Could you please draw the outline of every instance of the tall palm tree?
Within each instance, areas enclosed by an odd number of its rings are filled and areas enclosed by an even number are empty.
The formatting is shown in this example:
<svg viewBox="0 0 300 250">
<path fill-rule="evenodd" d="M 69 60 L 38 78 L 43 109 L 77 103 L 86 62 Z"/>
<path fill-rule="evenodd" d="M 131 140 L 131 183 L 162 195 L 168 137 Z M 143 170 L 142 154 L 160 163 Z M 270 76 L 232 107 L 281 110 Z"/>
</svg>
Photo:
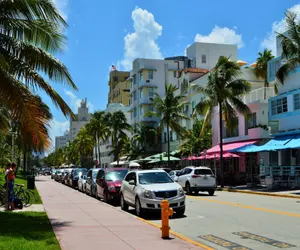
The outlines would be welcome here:
<svg viewBox="0 0 300 250">
<path fill-rule="evenodd" d="M 120 149 L 119 145 L 122 141 L 123 138 L 127 136 L 126 133 L 127 132 L 131 131 L 131 126 L 127 121 L 127 119 L 125 115 L 122 111 L 117 111 L 111 114 L 110 113 L 106 115 L 105 120 L 108 124 L 110 128 L 110 132 L 112 144 L 113 146 L 111 147 L 115 148 L 114 155 L 114 159 L 115 161 L 119 161 Z"/>
<path fill-rule="evenodd" d="M 103 141 L 107 140 L 108 137 L 110 132 L 109 124 L 106 122 L 105 115 L 106 115 L 104 111 L 98 111 L 93 114 L 92 114 L 91 118 L 89 122 L 86 126 L 88 132 L 93 136 L 95 141 L 96 154 L 96 158 L 98 161 L 98 163 L 101 167 L 101 155 L 100 142 Z"/>
<path fill-rule="evenodd" d="M 232 61 L 227 57 L 221 56 L 218 61 L 214 69 L 209 74 L 207 83 L 205 87 L 199 86 L 198 91 L 204 95 L 205 99 L 199 102 L 196 106 L 195 112 L 205 116 L 203 127 L 201 134 L 203 135 L 206 128 L 211 122 L 211 120 L 215 107 L 217 106 L 219 110 L 219 120 L 220 152 L 220 168 L 221 186 L 224 187 L 223 168 L 223 119 L 228 129 L 232 129 L 236 125 L 235 123 L 236 119 L 234 119 L 239 113 L 245 115 L 249 114 L 250 110 L 247 105 L 242 102 L 241 97 L 250 91 L 251 87 L 250 83 L 240 77 L 242 73 L 240 67 L 237 63 Z"/>
<path fill-rule="evenodd" d="M 34 137 L 38 137 L 40 133 L 44 133 L 44 136 L 48 137 L 44 132 L 44 116 L 42 108 L 39 105 L 39 101 L 34 94 L 36 90 L 42 90 L 51 98 L 55 105 L 59 107 L 65 116 L 73 115 L 72 111 L 61 97 L 51 86 L 46 79 L 52 82 L 62 83 L 66 84 L 74 89 L 77 89 L 65 65 L 51 55 L 64 49 L 65 38 L 63 34 L 63 28 L 68 26 L 57 10 L 51 0 L 1 0 L 0 5 L 0 79 L 1 83 L 0 88 L 0 109 L 5 108 L 10 111 L 14 119 L 19 121 L 22 125 L 22 129 Z"/>
<path fill-rule="evenodd" d="M 77 136 L 74 141 L 74 142 L 76 146 L 76 150 L 79 152 L 80 156 L 81 164 L 83 166 L 87 166 L 91 161 L 92 163 L 94 144 L 95 142 L 93 137 L 88 133 L 85 127 L 84 127 L 82 128 L 81 128 Z"/>
<path fill-rule="evenodd" d="M 266 99 L 266 88 L 269 87 L 268 76 L 268 61 L 269 61 L 274 58 L 274 57 L 271 50 L 266 49 L 262 52 L 264 53 L 259 52 L 259 56 L 257 59 L 257 64 L 254 70 L 257 77 L 260 77 L 264 79 L 264 99 Z"/>
<path fill-rule="evenodd" d="M 297 21 L 297 14 L 290 11 L 286 11 L 286 16 L 287 32 L 283 34 L 279 34 L 278 36 L 282 41 L 282 52 L 281 57 L 287 61 L 281 66 L 277 72 L 276 76 L 279 82 L 283 84 L 284 84 L 284 81 L 290 72 L 292 72 L 297 67 L 299 67 L 300 61 L 300 21 Z"/>
<path fill-rule="evenodd" d="M 188 104 L 182 100 L 184 97 L 180 95 L 176 96 L 175 93 L 178 89 L 177 87 L 171 84 L 165 84 L 165 97 L 161 97 L 159 94 L 155 93 L 155 97 L 153 101 L 153 105 L 156 111 L 150 111 L 145 114 L 145 116 L 155 116 L 161 119 L 158 125 L 158 128 L 161 129 L 165 126 L 167 130 L 168 158 L 168 167 L 170 164 L 170 127 L 177 135 L 181 136 L 184 135 L 185 131 L 183 127 L 180 125 L 179 121 L 183 119 L 185 120 L 190 119 L 182 113 L 183 108 Z"/>
</svg>

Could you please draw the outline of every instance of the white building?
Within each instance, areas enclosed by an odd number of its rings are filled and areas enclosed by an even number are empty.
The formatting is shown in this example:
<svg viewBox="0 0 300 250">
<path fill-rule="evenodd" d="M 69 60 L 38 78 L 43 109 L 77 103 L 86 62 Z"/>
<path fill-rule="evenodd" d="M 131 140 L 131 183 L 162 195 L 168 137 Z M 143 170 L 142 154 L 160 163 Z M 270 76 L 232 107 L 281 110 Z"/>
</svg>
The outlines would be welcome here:
<svg viewBox="0 0 300 250">
<path fill-rule="evenodd" d="M 87 124 L 90 119 L 90 116 L 87 104 L 87 99 L 83 100 L 82 100 L 80 105 L 78 108 L 78 112 L 75 118 L 71 118 L 70 123 L 70 141 L 73 141 L 76 137 L 81 128 Z"/>
<path fill-rule="evenodd" d="M 59 136 L 55 137 L 55 149 L 57 149 L 65 147 L 70 140 L 70 135 L 69 131 L 66 131 L 63 136 Z"/>
<path fill-rule="evenodd" d="M 114 161 L 114 156 L 112 155 L 110 155 L 112 142 L 110 137 L 107 141 L 101 143 L 100 150 L 100 155 L 101 167 L 108 167 L 110 163 Z M 113 113 L 118 111 L 122 111 L 125 115 L 129 124 L 131 124 L 131 115 L 129 111 L 131 109 L 127 106 L 122 105 L 124 104 L 118 103 L 109 103 L 105 111 L 107 113 Z M 130 137 L 131 137 L 131 133 L 128 131 L 126 131 L 126 134 Z"/>
</svg>

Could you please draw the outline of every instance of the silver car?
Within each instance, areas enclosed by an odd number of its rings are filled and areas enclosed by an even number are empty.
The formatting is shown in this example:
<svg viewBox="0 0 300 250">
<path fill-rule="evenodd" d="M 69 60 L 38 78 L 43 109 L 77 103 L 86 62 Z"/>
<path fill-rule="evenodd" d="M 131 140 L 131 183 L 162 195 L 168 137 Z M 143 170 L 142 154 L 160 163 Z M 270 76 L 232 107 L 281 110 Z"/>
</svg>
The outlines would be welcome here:
<svg viewBox="0 0 300 250">
<path fill-rule="evenodd" d="M 79 176 L 78 183 L 78 190 L 82 192 L 86 192 L 86 181 L 87 177 L 85 172 L 84 174 L 80 174 Z"/>
<path fill-rule="evenodd" d="M 181 170 L 173 170 L 169 172 L 170 177 L 174 180 L 175 177 L 179 175 L 177 174 L 179 174 Z"/>
</svg>

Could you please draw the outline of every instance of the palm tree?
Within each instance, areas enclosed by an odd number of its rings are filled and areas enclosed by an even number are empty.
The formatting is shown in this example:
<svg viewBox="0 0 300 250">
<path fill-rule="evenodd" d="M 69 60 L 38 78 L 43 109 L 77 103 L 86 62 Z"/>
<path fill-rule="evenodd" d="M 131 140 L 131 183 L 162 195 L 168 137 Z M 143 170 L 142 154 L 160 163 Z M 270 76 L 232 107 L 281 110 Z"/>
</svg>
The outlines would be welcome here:
<svg viewBox="0 0 300 250">
<path fill-rule="evenodd" d="M 96 155 L 96 159 L 97 159 L 100 166 L 101 166 L 101 155 L 100 144 L 101 140 L 103 141 L 107 140 L 110 130 L 105 118 L 105 112 L 103 111 L 98 111 L 93 114 L 92 113 L 91 119 L 87 125 L 86 126 L 88 132 L 93 136 L 95 141 Z"/>
<path fill-rule="evenodd" d="M 254 70 L 257 77 L 260 77 L 264 79 L 264 99 L 266 99 L 266 88 L 269 87 L 268 76 L 268 61 L 269 61 L 274 58 L 274 57 L 271 50 L 266 49 L 262 52 L 264 53 L 259 52 L 259 56 L 257 59 L 257 64 Z"/>
<path fill-rule="evenodd" d="M 94 145 L 95 143 L 94 139 L 88 132 L 84 126 L 83 128 L 81 128 L 77 136 L 74 141 L 74 142 L 76 146 L 76 150 L 79 152 L 82 166 L 86 166 L 90 163 L 92 162 Z"/>
<path fill-rule="evenodd" d="M 300 21 L 297 21 L 297 15 L 291 11 L 287 11 L 286 16 L 287 32 L 283 34 L 279 34 L 278 36 L 282 41 L 282 52 L 281 57 L 287 61 L 281 66 L 277 72 L 276 76 L 278 81 L 282 84 L 284 84 L 284 81 L 290 72 L 292 72 L 297 67 L 299 67 L 300 61 Z"/>
<path fill-rule="evenodd" d="M 110 128 L 110 132 L 112 144 L 112 146 L 115 150 L 114 151 L 114 159 L 115 161 L 119 161 L 120 149 L 120 143 L 122 143 L 122 139 L 127 136 L 126 133 L 127 132 L 131 131 L 131 126 L 127 121 L 127 119 L 125 115 L 122 111 L 117 111 L 113 113 L 112 114 L 108 113 L 105 118 L 105 122 L 106 121 Z"/>
<path fill-rule="evenodd" d="M 165 95 L 166 96 L 162 97 L 155 92 L 155 97 L 153 101 L 153 105 L 156 111 L 150 111 L 145 114 L 145 116 L 155 116 L 161 118 L 157 128 L 161 129 L 165 126 L 167 130 L 168 158 L 168 167 L 170 164 L 170 127 L 177 135 L 181 136 L 184 135 L 185 131 L 183 127 L 178 122 L 183 119 L 188 120 L 186 119 L 190 119 L 184 115 L 182 111 L 184 107 L 188 103 L 183 101 L 183 96 L 179 95 L 175 97 L 175 93 L 178 89 L 177 87 L 171 84 L 165 84 Z"/>
<path fill-rule="evenodd" d="M 232 129 L 236 124 L 234 119 L 238 113 L 245 115 L 249 114 L 250 110 L 247 105 L 242 102 L 241 97 L 250 91 L 251 87 L 250 83 L 240 77 L 242 73 L 240 67 L 237 63 L 232 61 L 227 57 L 221 56 L 218 61 L 214 69 L 209 74 L 207 83 L 205 87 L 197 87 L 198 91 L 203 94 L 206 98 L 198 103 L 196 106 L 195 112 L 205 116 L 201 135 L 204 135 L 205 129 L 211 123 L 211 119 L 215 108 L 217 105 L 219 109 L 220 157 L 220 168 L 221 186 L 224 187 L 223 168 L 223 120 L 224 120 L 227 128 Z"/>
<path fill-rule="evenodd" d="M 73 115 L 72 111 L 61 97 L 51 86 L 46 79 L 52 82 L 62 83 L 66 84 L 74 89 L 77 89 L 65 65 L 51 55 L 64 49 L 65 38 L 63 34 L 63 28 L 68 26 L 57 10 L 51 0 L 2 0 L 0 3 L 0 24 L 1 28 L 0 33 L 0 79 L 1 83 L 0 90 L 0 109 L 6 108 L 11 114 L 14 120 L 18 120 L 25 133 L 30 134 L 35 138 L 39 137 L 41 133 L 46 136 L 49 142 L 49 137 L 44 133 L 45 121 L 43 109 L 39 105 L 39 101 L 33 93 L 37 90 L 43 90 L 61 110 L 65 116 Z"/>
</svg>

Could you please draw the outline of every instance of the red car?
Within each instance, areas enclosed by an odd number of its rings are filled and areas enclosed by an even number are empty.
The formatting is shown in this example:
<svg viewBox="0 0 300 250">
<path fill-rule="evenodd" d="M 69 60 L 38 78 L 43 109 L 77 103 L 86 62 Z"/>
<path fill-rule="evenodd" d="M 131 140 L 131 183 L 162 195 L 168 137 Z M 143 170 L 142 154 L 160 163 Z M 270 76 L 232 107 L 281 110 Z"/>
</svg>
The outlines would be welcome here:
<svg viewBox="0 0 300 250">
<path fill-rule="evenodd" d="M 106 202 L 109 203 L 113 200 L 119 200 L 120 198 L 120 190 L 122 183 L 123 180 L 129 169 L 125 168 L 109 168 L 107 169 L 100 169 L 96 177 L 96 197 L 102 199 Z"/>
</svg>

